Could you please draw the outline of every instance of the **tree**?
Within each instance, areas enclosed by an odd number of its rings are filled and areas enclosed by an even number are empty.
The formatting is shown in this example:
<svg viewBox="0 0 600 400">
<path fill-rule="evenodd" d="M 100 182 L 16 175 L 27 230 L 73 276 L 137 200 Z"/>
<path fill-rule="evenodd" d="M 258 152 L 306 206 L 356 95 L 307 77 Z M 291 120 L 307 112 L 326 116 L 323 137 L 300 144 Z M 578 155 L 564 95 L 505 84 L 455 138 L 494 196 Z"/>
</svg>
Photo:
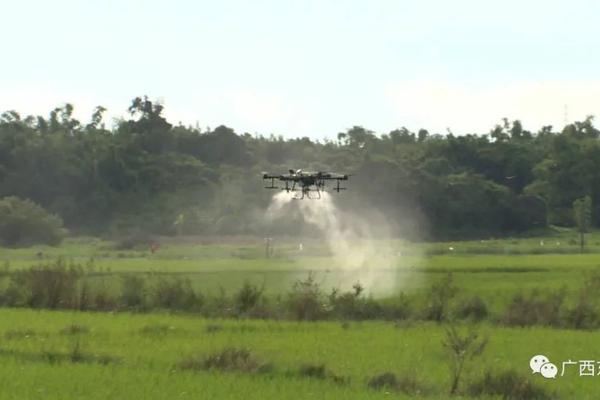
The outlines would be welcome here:
<svg viewBox="0 0 600 400">
<path fill-rule="evenodd" d="M 403 127 L 381 135 L 360 126 L 353 126 L 330 140 L 319 141 L 306 137 L 284 139 L 281 135 L 239 134 L 224 125 L 212 129 L 170 124 L 163 113 L 164 106 L 143 96 L 131 101 L 128 117 L 119 121 L 114 128 L 104 126 L 105 108 L 95 107 L 90 120 L 82 123 L 74 119 L 74 107 L 68 103 L 53 109 L 48 117 L 22 115 L 13 109 L 0 114 L 0 197 L 13 196 L 29 199 L 62 218 L 66 226 L 81 233 L 98 234 L 142 229 L 155 234 L 230 232 L 259 234 L 262 228 L 254 222 L 256 211 L 267 207 L 271 198 L 256 180 L 261 171 L 285 171 L 291 168 L 351 173 L 350 191 L 338 197 L 341 208 L 366 208 L 382 210 L 401 232 L 419 232 L 423 226 L 431 227 L 433 237 L 459 238 L 510 233 L 543 226 L 546 220 L 552 225 L 575 226 L 574 201 L 589 194 L 592 206 L 590 226 L 600 226 L 600 132 L 595 128 L 591 117 L 568 126 L 563 133 L 553 132 L 549 124 L 534 134 L 525 130 L 520 121 L 504 119 L 489 134 L 440 134 L 421 129 L 414 133 Z M 302 227 L 281 225 L 280 232 L 302 233 Z M 186 217 L 181 224 L 173 224 L 179 214 Z"/>
<path fill-rule="evenodd" d="M 366 129 L 361 126 L 354 126 L 345 132 L 345 136 L 341 136 L 338 133 L 338 138 L 342 138 L 342 137 L 346 140 L 346 144 L 350 146 L 362 148 L 369 142 L 375 140 L 375 136 L 372 131 Z"/>
<path fill-rule="evenodd" d="M 443 347 L 449 352 L 451 359 L 451 386 L 449 394 L 453 396 L 457 392 L 461 377 L 466 361 L 467 361 L 482 354 L 486 347 L 488 342 L 487 337 L 480 338 L 479 333 L 472 330 L 462 336 L 456 329 L 452 322 L 446 329 L 446 333 L 442 343 Z"/>
<path fill-rule="evenodd" d="M 101 128 L 102 118 L 103 120 L 103 114 L 107 111 L 105 110 L 107 109 L 102 106 L 97 106 L 94 110 L 93 115 L 92 113 L 91 122 L 85 127 L 89 130 L 95 130 L 99 128 Z"/>
<path fill-rule="evenodd" d="M 131 105 L 128 110 L 133 119 L 121 124 L 120 128 L 122 132 L 132 135 L 140 148 L 151 153 L 165 153 L 173 150 L 174 138 L 171 131 L 172 125 L 164 118 L 162 114 L 164 107 L 160 103 L 150 101 L 146 95 L 143 98 L 137 97 L 133 100 Z"/>
<path fill-rule="evenodd" d="M 580 243 L 581 253 L 584 249 L 584 235 L 589 229 L 591 222 L 591 217 L 592 201 L 590 196 L 585 196 L 585 197 L 578 199 L 573 202 L 573 210 L 577 227 L 577 229 L 580 234 Z"/>
<path fill-rule="evenodd" d="M 21 246 L 35 244 L 43 244 L 56 245 L 60 243 L 65 233 L 62 220 L 57 216 L 49 213 L 41 207 L 28 199 L 23 200 L 16 197 L 6 197 L 0 200 L 0 240 L 4 245 L 15 246 Z"/>
<path fill-rule="evenodd" d="M 403 127 L 400 129 L 396 129 L 390 132 L 389 135 L 391 139 L 394 146 L 405 143 L 415 143 L 415 133 L 410 132 L 407 128 Z"/>
</svg>

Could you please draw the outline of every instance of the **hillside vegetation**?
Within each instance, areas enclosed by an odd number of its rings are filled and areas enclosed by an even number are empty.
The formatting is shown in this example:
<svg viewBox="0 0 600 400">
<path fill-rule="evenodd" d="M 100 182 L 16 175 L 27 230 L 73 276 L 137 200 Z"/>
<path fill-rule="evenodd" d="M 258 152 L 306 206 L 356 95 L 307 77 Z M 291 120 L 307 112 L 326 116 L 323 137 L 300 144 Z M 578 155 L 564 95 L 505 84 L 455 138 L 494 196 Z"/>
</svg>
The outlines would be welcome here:
<svg viewBox="0 0 600 400">
<path fill-rule="evenodd" d="M 74 232 L 94 233 L 229 234 L 299 233 L 302 227 L 292 218 L 274 228 L 265 226 L 260 217 L 274 192 L 263 189 L 259 171 L 284 172 L 291 168 L 330 170 L 352 174 L 347 191 L 335 198 L 340 207 L 349 210 L 375 209 L 397 223 L 396 232 L 410 236 L 451 238 L 510 233 L 543 227 L 548 224 L 571 226 L 575 224 L 573 202 L 588 195 L 592 199 L 591 221 L 594 226 L 600 225 L 600 131 L 593 126 L 593 118 L 567 125 L 560 133 L 548 125 L 536 133 L 527 131 L 519 121 L 505 121 L 488 132 L 463 135 L 429 133 L 425 128 L 413 133 L 404 127 L 380 135 L 357 125 L 342 132 L 328 132 L 334 139 L 318 141 L 307 138 L 284 139 L 280 136 L 238 133 L 225 126 L 202 129 L 172 124 L 164 118 L 162 106 L 145 98 L 134 98 L 129 109 L 129 118 L 118 120 L 110 129 L 103 121 L 104 107 L 98 107 L 87 123 L 75 120 L 71 104 L 52 110 L 49 116 L 21 116 L 15 111 L 7 111 L 0 117 L 0 197 L 13 196 L 30 200 L 63 219 L 66 227 Z"/>
</svg>

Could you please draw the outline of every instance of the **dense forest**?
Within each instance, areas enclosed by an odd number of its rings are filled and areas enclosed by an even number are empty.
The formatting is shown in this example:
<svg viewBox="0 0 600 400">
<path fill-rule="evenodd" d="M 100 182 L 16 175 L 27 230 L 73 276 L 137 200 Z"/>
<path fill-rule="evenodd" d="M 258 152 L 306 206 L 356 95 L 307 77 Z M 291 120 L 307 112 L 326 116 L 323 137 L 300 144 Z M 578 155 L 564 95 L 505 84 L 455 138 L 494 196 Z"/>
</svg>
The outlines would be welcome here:
<svg viewBox="0 0 600 400">
<path fill-rule="evenodd" d="M 69 104 L 51 111 L 48 117 L 22 116 L 16 111 L 3 112 L 0 119 L 0 197 L 14 196 L 31 200 L 60 217 L 71 232 L 90 234 L 119 234 L 138 231 L 161 234 L 265 234 L 265 226 L 260 222 L 273 192 L 263 189 L 260 171 L 284 172 L 291 168 L 326 170 L 351 174 L 347 191 L 335 196 L 341 207 L 354 210 L 380 210 L 389 220 L 398 222 L 404 232 L 418 231 L 428 237 L 470 237 L 508 234 L 543 227 L 549 224 L 568 226 L 574 225 L 573 202 L 585 196 L 592 197 L 592 225 L 600 226 L 600 131 L 593 126 L 593 117 L 568 125 L 559 132 L 547 125 L 537 132 L 526 131 L 520 121 L 505 120 L 487 133 L 459 135 L 430 133 L 425 128 L 413 133 L 404 127 L 380 135 L 360 126 L 355 126 L 329 140 L 295 139 L 237 133 L 225 126 L 204 130 L 170 123 L 164 118 L 162 105 L 143 97 L 132 100 L 127 118 L 119 120 L 109 129 L 103 121 L 104 107 L 97 107 L 87 124 L 73 118 L 73 106 Z M 292 217 L 280 230 L 294 234 Z"/>
</svg>

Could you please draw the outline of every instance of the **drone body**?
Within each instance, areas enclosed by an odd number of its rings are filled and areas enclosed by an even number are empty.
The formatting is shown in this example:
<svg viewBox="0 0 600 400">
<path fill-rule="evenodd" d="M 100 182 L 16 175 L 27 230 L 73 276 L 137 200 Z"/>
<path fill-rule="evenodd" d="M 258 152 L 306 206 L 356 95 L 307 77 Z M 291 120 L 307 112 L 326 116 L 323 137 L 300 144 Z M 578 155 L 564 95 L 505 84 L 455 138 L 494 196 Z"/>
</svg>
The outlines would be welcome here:
<svg viewBox="0 0 600 400">
<path fill-rule="evenodd" d="M 335 180 L 337 184 L 333 189 L 338 192 L 347 188 L 340 187 L 340 181 L 344 181 L 348 180 L 348 175 L 317 171 L 318 172 L 310 172 L 299 169 L 297 170 L 289 170 L 289 174 L 275 175 L 276 174 L 263 173 L 263 180 L 271 180 L 270 185 L 264 187 L 270 189 L 279 189 L 295 192 L 301 192 L 300 196 L 293 197 L 296 199 L 302 199 L 305 197 L 311 199 L 321 199 L 321 192 L 325 190 L 325 182 L 328 180 Z M 275 179 L 285 183 L 284 187 L 275 186 Z M 315 192 L 317 196 L 311 196 L 311 192 Z"/>
</svg>

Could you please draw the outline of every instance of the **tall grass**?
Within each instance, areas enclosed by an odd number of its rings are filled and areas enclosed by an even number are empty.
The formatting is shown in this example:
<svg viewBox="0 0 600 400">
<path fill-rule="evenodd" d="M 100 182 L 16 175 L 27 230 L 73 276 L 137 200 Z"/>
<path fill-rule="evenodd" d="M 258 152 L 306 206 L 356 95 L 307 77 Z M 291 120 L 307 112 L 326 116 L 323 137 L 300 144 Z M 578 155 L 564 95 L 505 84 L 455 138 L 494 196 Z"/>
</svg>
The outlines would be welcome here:
<svg viewBox="0 0 600 400">
<path fill-rule="evenodd" d="M 265 285 L 257 286 L 247 281 L 236 291 L 230 294 L 223 290 L 217 295 L 207 295 L 194 288 L 188 278 L 161 273 L 138 274 L 130 273 L 121 275 L 120 290 L 110 292 L 102 279 L 93 280 L 95 272 L 93 265 L 67 264 L 60 258 L 53 262 L 44 262 L 29 268 L 8 272 L 5 278 L 6 284 L 0 287 L 0 306 L 75 310 L 148 312 L 155 310 L 192 313 L 219 318 L 243 318 L 289 319 L 304 321 L 331 320 L 428 320 L 440 323 L 455 319 L 478 321 L 486 320 L 510 326 L 528 326 L 535 325 L 581 329 L 592 329 L 600 326 L 600 302 L 595 295 L 600 288 L 600 273 L 587 274 L 579 291 L 569 292 L 563 288 L 549 288 L 515 292 L 504 309 L 491 310 L 485 298 L 479 295 L 471 295 L 456 284 L 453 274 L 447 274 L 435 280 L 423 293 L 409 295 L 402 293 L 383 299 L 376 299 L 366 294 L 359 282 L 349 291 L 332 290 L 327 294 L 312 273 L 294 282 L 283 297 L 270 298 L 265 295 Z"/>
</svg>

